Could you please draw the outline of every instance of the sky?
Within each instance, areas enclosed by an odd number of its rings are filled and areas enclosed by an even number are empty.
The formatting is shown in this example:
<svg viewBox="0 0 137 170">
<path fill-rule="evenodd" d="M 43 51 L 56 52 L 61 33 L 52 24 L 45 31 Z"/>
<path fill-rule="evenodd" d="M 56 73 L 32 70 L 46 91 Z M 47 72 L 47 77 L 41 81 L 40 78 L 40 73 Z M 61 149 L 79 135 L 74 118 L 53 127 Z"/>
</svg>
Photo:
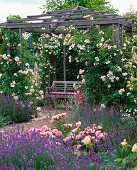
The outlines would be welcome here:
<svg viewBox="0 0 137 170">
<path fill-rule="evenodd" d="M 40 6 L 41 8 L 44 3 L 45 5 L 45 0 L 0 0 L 0 23 L 4 22 L 6 21 L 6 17 L 10 15 L 19 15 L 23 18 L 28 16 L 29 15 L 37 15 L 42 14 L 43 10 L 40 9 Z M 137 11 L 137 0 L 106 0 L 111 2 L 109 3 L 116 9 L 118 8 L 120 12 L 118 13 L 121 15 L 129 11 L 131 4 L 134 11 Z"/>
</svg>

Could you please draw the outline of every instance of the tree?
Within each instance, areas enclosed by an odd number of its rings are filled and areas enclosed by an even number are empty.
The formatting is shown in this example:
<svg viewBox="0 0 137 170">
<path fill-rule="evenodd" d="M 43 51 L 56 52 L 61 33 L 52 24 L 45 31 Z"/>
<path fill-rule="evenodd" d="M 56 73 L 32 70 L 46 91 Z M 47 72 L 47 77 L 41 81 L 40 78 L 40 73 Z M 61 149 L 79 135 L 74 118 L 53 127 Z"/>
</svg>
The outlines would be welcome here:
<svg viewBox="0 0 137 170">
<path fill-rule="evenodd" d="M 43 4 L 44 13 L 47 11 L 54 11 L 63 9 L 68 8 L 69 8 L 77 6 L 81 6 L 86 7 L 92 9 L 96 9 L 101 11 L 105 11 L 109 13 L 117 13 L 118 11 L 118 10 L 113 8 L 113 7 L 108 1 L 104 0 L 46 0 L 46 4 L 44 6 Z"/>
</svg>

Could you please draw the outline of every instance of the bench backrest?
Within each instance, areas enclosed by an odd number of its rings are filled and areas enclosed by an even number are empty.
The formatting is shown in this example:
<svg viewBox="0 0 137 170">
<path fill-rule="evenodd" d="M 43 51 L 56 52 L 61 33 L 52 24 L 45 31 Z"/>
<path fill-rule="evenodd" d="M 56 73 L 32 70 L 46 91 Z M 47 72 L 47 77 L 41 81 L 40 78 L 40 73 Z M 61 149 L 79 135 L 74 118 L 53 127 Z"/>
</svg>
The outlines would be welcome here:
<svg viewBox="0 0 137 170">
<path fill-rule="evenodd" d="M 60 92 L 74 92 L 75 91 L 73 87 L 74 83 L 79 86 L 80 84 L 81 86 L 82 82 L 74 81 L 53 81 L 53 91 Z"/>
</svg>

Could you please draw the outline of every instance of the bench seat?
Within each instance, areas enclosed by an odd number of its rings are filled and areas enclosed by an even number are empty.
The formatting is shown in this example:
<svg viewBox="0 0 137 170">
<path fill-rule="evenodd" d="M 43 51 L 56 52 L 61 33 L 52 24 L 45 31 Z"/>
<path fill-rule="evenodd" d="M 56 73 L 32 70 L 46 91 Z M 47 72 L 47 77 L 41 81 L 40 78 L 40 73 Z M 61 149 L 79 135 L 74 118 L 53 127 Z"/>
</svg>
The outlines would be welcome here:
<svg viewBox="0 0 137 170">
<path fill-rule="evenodd" d="M 74 92 L 49 92 L 50 95 L 74 95 Z"/>
<path fill-rule="evenodd" d="M 64 98 L 68 98 L 70 96 L 74 95 L 77 89 L 74 89 L 73 85 L 76 84 L 78 88 L 82 85 L 80 84 L 84 84 L 82 82 L 76 81 L 53 81 L 53 83 L 51 87 L 47 87 L 46 90 L 46 96 L 44 97 L 51 97 Z"/>
</svg>

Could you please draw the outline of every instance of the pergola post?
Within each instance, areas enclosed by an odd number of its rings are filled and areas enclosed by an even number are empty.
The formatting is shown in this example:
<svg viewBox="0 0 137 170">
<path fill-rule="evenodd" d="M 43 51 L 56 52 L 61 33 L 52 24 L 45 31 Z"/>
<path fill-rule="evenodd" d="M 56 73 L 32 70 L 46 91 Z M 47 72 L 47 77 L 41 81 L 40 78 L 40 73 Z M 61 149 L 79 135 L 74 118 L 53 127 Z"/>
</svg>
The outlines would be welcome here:
<svg viewBox="0 0 137 170">
<path fill-rule="evenodd" d="M 64 44 L 63 45 L 63 69 L 64 77 L 64 81 L 66 81 L 66 48 Z"/>
<path fill-rule="evenodd" d="M 11 50 L 9 44 L 9 43 L 8 41 L 7 48 L 7 55 L 11 55 Z"/>
</svg>

